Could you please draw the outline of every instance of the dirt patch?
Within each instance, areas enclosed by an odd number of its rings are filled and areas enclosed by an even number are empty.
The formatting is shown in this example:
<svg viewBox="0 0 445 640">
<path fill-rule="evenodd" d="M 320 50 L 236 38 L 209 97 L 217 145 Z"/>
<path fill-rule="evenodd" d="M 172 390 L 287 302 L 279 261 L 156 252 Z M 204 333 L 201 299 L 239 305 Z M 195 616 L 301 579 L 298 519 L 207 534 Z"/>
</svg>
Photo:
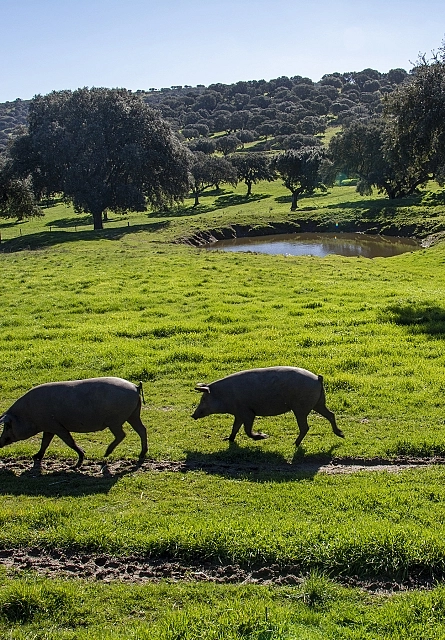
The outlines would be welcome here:
<svg viewBox="0 0 445 640">
<path fill-rule="evenodd" d="M 281 566 L 276 564 L 248 569 L 235 564 L 221 565 L 211 563 L 187 564 L 165 560 L 156 560 L 134 556 L 121 558 L 102 554 L 72 553 L 60 550 L 45 551 L 38 548 L 29 549 L 9 549 L 0 551 L 0 563 L 7 568 L 9 574 L 14 576 L 27 572 L 35 572 L 46 577 L 65 577 L 104 582 L 145 583 L 155 583 L 165 580 L 172 582 L 204 582 L 220 584 L 300 585 L 307 576 L 298 565 Z M 405 577 L 403 581 L 392 580 L 384 576 L 365 580 L 357 576 L 337 578 L 337 582 L 350 586 L 361 588 L 374 593 L 389 593 L 414 589 L 431 589 L 437 582 L 437 578 L 414 575 Z"/>
<path fill-rule="evenodd" d="M 97 461 L 85 461 L 79 470 L 74 470 L 74 461 L 60 460 L 47 458 L 39 465 L 33 465 L 32 460 L 26 459 L 4 458 L 0 460 L 0 471 L 12 473 L 17 476 L 34 473 L 40 475 L 60 473 L 65 473 L 71 471 L 86 476 L 98 477 L 122 475 L 133 472 L 174 472 L 183 473 L 200 470 L 215 474 L 236 476 L 240 474 L 245 474 L 258 472 L 277 473 L 287 473 L 295 475 L 313 475 L 318 473 L 331 474 L 350 474 L 367 471 L 396 473 L 406 470 L 435 465 L 445 465 L 445 458 L 440 457 L 420 458 L 399 457 L 393 459 L 373 458 L 369 459 L 361 458 L 335 458 L 329 462 L 313 460 L 309 461 L 302 460 L 290 463 L 264 467 L 259 463 L 232 463 L 213 461 L 168 461 L 147 460 L 140 464 L 130 460 L 118 460 L 109 462 Z"/>
</svg>

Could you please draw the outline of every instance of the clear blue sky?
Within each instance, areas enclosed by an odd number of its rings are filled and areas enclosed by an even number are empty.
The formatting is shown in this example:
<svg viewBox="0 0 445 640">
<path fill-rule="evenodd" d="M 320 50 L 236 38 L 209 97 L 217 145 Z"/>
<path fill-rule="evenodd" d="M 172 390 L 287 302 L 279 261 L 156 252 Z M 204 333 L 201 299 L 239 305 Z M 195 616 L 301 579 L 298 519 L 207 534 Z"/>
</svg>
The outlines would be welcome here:
<svg viewBox="0 0 445 640">
<path fill-rule="evenodd" d="M 18 98 L 26 99 L 55 90 L 88 86 L 123 87 L 133 90 L 195 84 L 232 83 L 240 80 L 269 79 L 281 76 L 303 75 L 318 81 L 325 73 L 355 71 L 370 67 L 383 72 L 399 67 L 409 70 L 419 54 L 438 50 L 445 36 L 445 0 L 337 0 L 62 0 L 0 0 L 0 17 L 1 31 L 0 102 Z"/>
</svg>

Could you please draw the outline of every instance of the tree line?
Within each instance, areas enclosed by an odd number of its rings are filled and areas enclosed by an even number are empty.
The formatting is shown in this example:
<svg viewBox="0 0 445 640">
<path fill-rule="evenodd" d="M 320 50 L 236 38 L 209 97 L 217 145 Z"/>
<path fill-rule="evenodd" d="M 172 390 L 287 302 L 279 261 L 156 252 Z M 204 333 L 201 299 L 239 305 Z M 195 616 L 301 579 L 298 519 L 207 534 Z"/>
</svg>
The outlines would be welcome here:
<svg viewBox="0 0 445 640">
<path fill-rule="evenodd" d="M 205 140 L 211 143 L 211 136 L 217 132 L 223 132 L 227 135 L 236 135 L 242 143 L 262 140 L 263 150 L 287 148 L 287 137 L 294 135 L 315 135 L 327 126 L 344 124 L 358 117 L 380 113 L 382 96 L 392 92 L 408 75 L 404 69 L 392 69 L 386 74 L 370 68 L 357 72 L 325 74 L 319 82 L 314 82 L 309 78 L 298 76 L 288 77 L 284 76 L 270 80 L 244 81 L 228 85 L 219 83 L 208 86 L 165 88 L 161 90 L 137 91 L 137 95 L 149 106 L 159 111 L 182 141 L 189 141 L 192 146 Z M 8 139 L 20 125 L 25 124 L 29 102 L 18 99 L 12 102 L 0 103 L 0 151 L 6 147 Z"/>
<path fill-rule="evenodd" d="M 193 192 L 196 207 L 204 189 L 245 181 L 248 197 L 257 181 L 280 178 L 291 193 L 293 211 L 301 195 L 331 185 L 339 173 L 357 176 L 359 193 L 366 194 L 376 188 L 391 198 L 405 197 L 432 178 L 442 184 L 445 173 L 445 50 L 443 46 L 431 59 L 420 58 L 410 73 L 395 69 L 385 75 L 384 82 L 397 85 L 384 93 L 381 74 L 336 74 L 325 76 L 317 85 L 304 78 L 281 78 L 269 83 L 262 81 L 210 86 L 192 98 L 186 93 L 159 102 L 160 96 L 118 89 L 95 88 L 53 92 L 45 96 L 36 96 L 28 105 L 27 127 L 17 133 L 0 159 L 0 215 L 19 218 L 39 214 L 39 200 L 60 193 L 76 210 L 91 213 L 96 230 L 102 228 L 104 213 L 168 207 Z M 246 128 L 254 116 L 268 110 L 269 117 L 281 115 L 275 122 L 293 124 L 293 132 L 286 135 L 258 124 L 253 132 Z M 341 129 L 326 148 L 318 136 L 326 127 L 328 109 L 337 111 L 336 125 L 341 122 Z M 303 115 L 308 101 L 319 104 L 321 127 L 302 127 L 313 116 Z M 248 152 L 242 146 L 259 135 L 273 138 L 273 144 Z M 370 109 L 355 109 L 345 101 L 368 93 Z M 194 129 L 193 136 L 187 136 L 191 124 Z M 219 134 L 211 135 L 210 123 Z"/>
</svg>

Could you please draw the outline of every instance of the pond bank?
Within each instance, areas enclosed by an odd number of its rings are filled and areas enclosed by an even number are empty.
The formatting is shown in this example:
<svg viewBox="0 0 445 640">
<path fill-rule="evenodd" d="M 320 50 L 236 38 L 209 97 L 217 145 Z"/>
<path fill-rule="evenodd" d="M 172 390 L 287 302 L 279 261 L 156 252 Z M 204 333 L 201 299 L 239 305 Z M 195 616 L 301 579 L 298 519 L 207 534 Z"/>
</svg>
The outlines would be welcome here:
<svg viewBox="0 0 445 640">
<path fill-rule="evenodd" d="M 189 236 L 177 239 L 177 243 L 200 247 L 222 240 L 251 237 L 258 237 L 270 235 L 310 232 L 352 232 L 377 235 L 400 236 L 421 240 L 422 247 L 429 247 L 445 238 L 445 232 L 439 232 L 435 234 L 430 234 L 428 229 L 418 224 L 404 224 L 386 223 L 380 224 L 357 221 L 325 222 L 299 218 L 285 222 L 270 222 L 258 225 L 250 225 L 234 224 L 227 227 L 207 229 L 196 232 Z"/>
</svg>

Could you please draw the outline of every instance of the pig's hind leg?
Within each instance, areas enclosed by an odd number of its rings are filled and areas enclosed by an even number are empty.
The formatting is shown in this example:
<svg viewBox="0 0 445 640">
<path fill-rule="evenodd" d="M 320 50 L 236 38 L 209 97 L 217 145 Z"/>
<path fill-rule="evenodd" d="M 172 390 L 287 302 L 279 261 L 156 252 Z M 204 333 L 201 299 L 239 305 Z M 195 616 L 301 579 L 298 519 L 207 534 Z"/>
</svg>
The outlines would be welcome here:
<svg viewBox="0 0 445 640">
<path fill-rule="evenodd" d="M 139 436 L 141 440 L 141 452 L 138 460 L 144 460 L 148 450 L 147 437 L 147 433 L 146 428 L 142 422 L 140 416 L 139 407 L 127 420 Z"/>
<path fill-rule="evenodd" d="M 333 432 L 338 436 L 344 439 L 344 434 L 337 426 L 334 413 L 329 410 L 324 403 L 318 403 L 314 408 L 314 410 L 329 421 L 332 427 Z"/>
</svg>

